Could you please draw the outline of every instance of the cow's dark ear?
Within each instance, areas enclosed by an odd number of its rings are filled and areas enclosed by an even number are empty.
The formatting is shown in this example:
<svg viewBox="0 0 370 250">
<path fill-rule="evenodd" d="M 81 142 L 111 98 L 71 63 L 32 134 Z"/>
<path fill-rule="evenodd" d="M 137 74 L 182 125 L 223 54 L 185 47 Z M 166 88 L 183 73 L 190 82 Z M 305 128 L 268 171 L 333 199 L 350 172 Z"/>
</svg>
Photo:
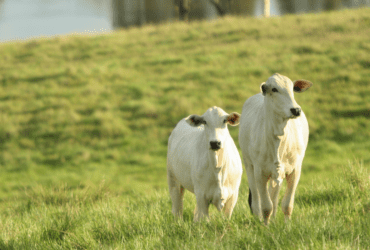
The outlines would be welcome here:
<svg viewBox="0 0 370 250">
<path fill-rule="evenodd" d="M 227 124 L 228 122 L 231 126 L 235 126 L 239 125 L 240 121 L 240 119 L 241 115 L 239 113 L 235 112 L 234 112 L 230 114 L 229 114 L 226 119 L 227 120 Z"/>
<path fill-rule="evenodd" d="M 312 82 L 311 82 L 307 80 L 298 80 L 294 81 L 294 89 L 293 87 L 294 92 L 300 93 L 306 91 L 308 89 L 313 85 Z"/>
<path fill-rule="evenodd" d="M 190 125 L 194 127 L 200 126 L 202 124 L 206 124 L 206 123 L 202 116 L 195 115 L 191 115 L 184 120 Z"/>
<path fill-rule="evenodd" d="M 264 81 L 260 86 L 261 94 L 262 92 L 263 96 L 265 96 L 267 92 L 268 87 L 266 85 Z"/>
</svg>

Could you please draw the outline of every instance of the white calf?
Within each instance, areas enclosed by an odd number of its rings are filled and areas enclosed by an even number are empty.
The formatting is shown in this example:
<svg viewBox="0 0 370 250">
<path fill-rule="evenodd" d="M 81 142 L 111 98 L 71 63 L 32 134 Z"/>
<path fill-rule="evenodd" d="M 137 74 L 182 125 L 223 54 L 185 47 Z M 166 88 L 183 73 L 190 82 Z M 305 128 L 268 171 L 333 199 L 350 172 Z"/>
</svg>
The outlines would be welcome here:
<svg viewBox="0 0 370 250">
<path fill-rule="evenodd" d="M 289 78 L 276 73 L 265 82 L 261 84 L 261 93 L 250 97 L 244 104 L 240 123 L 239 140 L 243 155 L 250 189 L 249 199 L 249 203 L 252 213 L 256 214 L 260 219 L 263 216 L 265 224 L 268 224 L 271 212 L 274 218 L 277 210 L 278 196 L 281 186 L 282 181 L 286 176 L 287 182 L 287 187 L 285 195 L 282 202 L 282 209 L 285 215 L 286 221 L 290 218 L 293 208 L 295 191 L 301 174 L 301 167 L 308 141 L 309 132 L 307 120 L 299 105 L 295 101 L 293 92 L 300 93 L 306 90 L 312 86 L 311 82 L 304 80 L 298 80 L 293 83 Z M 267 189 L 267 181 L 271 178 L 269 193 Z"/>
<path fill-rule="evenodd" d="M 208 217 L 208 210 L 210 203 L 214 204 L 219 211 L 223 210 L 226 215 L 230 217 L 237 200 L 242 173 L 242 165 L 239 153 L 232 138 L 229 133 L 227 125 L 238 126 L 240 115 L 237 113 L 228 114 L 220 108 L 216 107 L 212 107 L 205 112 L 202 116 L 192 115 L 181 120 L 170 135 L 168 144 L 167 167 L 167 173 L 169 190 L 172 201 L 172 212 L 176 218 L 182 216 L 184 188 L 195 194 L 197 203 L 194 213 L 194 221 L 197 221 L 205 216 Z"/>
</svg>

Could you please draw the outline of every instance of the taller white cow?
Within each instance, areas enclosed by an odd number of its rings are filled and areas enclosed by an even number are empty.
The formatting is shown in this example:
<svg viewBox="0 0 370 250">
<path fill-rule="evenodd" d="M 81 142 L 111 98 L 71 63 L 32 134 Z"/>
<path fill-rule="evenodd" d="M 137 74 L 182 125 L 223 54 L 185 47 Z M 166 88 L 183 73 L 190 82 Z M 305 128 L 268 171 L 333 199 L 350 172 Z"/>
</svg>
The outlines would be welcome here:
<svg viewBox="0 0 370 250">
<path fill-rule="evenodd" d="M 238 126 L 240 115 L 237 113 L 228 114 L 220 108 L 216 107 L 212 107 L 205 112 L 202 116 L 192 115 L 181 120 L 177 125 L 171 134 L 168 142 L 167 173 L 169 190 L 172 201 L 172 212 L 175 217 L 182 217 L 184 188 L 195 194 L 197 203 L 195 211 L 194 222 L 204 217 L 208 217 L 208 210 L 210 203 L 214 204 L 219 211 L 223 209 L 226 215 L 230 217 L 237 201 L 239 188 L 242 174 L 242 165 L 239 153 L 233 140 L 228 131 L 227 124 L 234 126 Z"/>
<path fill-rule="evenodd" d="M 250 192 L 249 195 L 249 204 L 252 212 L 260 218 L 263 217 L 265 224 L 268 224 L 271 214 L 276 215 L 278 200 L 278 195 L 282 184 L 282 180 L 286 177 L 287 181 L 287 187 L 285 195 L 282 202 L 282 209 L 285 215 L 285 219 L 288 220 L 292 214 L 294 201 L 294 196 L 301 172 L 301 167 L 308 141 L 309 131 L 307 119 L 300 107 L 295 101 L 293 92 L 300 93 L 306 90 L 312 86 L 311 82 L 304 80 L 298 80 L 293 83 L 289 78 L 276 73 L 260 86 L 261 93 L 253 96 L 248 99 L 243 106 L 239 134 L 239 141 L 242 151 L 249 183 Z M 267 183 L 271 179 L 269 193 L 267 189 Z"/>
</svg>

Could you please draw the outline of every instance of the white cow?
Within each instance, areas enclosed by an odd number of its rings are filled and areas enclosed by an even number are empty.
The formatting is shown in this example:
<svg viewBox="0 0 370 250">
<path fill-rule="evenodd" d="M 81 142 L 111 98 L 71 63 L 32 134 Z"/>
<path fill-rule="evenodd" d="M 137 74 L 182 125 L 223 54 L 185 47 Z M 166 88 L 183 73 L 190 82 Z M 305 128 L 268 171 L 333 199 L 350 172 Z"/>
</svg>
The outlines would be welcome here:
<svg viewBox="0 0 370 250">
<path fill-rule="evenodd" d="M 169 190 L 172 201 L 172 212 L 176 218 L 182 217 L 184 188 L 195 194 L 197 204 L 194 213 L 194 221 L 197 221 L 204 217 L 208 217 L 208 210 L 210 203 L 214 204 L 219 211 L 223 210 L 226 215 L 230 218 L 237 200 L 242 173 L 242 165 L 239 153 L 233 140 L 228 131 L 227 124 L 234 126 L 239 125 L 240 114 L 234 112 L 229 115 L 219 107 L 212 107 L 205 112 L 202 116 L 195 115 L 191 115 L 181 120 L 170 135 L 168 144 L 167 167 L 167 173 Z"/>
<path fill-rule="evenodd" d="M 293 92 L 300 93 L 306 90 L 312 86 L 311 82 L 304 80 L 298 80 L 293 83 L 289 78 L 276 73 L 260 86 L 262 92 L 249 98 L 243 106 L 239 133 L 239 141 L 245 163 L 246 170 L 250 189 L 249 196 L 249 204 L 252 212 L 260 218 L 264 218 L 265 225 L 268 225 L 271 214 L 275 217 L 278 203 L 278 195 L 282 184 L 282 180 L 286 177 L 287 181 L 287 187 L 285 195 L 282 202 L 282 209 L 285 215 L 286 222 L 291 216 L 293 209 L 295 191 L 301 174 L 301 167 L 308 141 L 309 133 L 308 123 L 304 114 L 299 105 L 295 101 Z M 269 193 L 267 189 L 267 182 L 271 179 Z"/>
</svg>

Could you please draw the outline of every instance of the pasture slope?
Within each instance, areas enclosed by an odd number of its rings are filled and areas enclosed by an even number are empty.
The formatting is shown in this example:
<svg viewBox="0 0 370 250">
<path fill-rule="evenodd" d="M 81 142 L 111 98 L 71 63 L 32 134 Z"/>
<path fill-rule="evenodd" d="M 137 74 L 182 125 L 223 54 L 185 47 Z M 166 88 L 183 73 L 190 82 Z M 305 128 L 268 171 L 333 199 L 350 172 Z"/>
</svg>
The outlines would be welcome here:
<svg viewBox="0 0 370 250">
<path fill-rule="evenodd" d="M 316 14 L 274 17 L 268 19 L 229 17 L 211 22 L 177 23 L 124 30 L 97 36 L 66 36 L 21 42 L 0 44 L 0 249 L 255 249 L 370 249 L 370 196 L 369 177 L 370 153 L 370 9 L 360 9 Z M 216 105 L 228 112 L 240 112 L 245 100 L 259 91 L 259 85 L 276 71 L 293 79 L 305 78 L 315 83 L 309 91 L 294 95 L 306 114 L 310 125 L 310 139 L 304 162 L 291 223 L 285 225 L 281 209 L 274 223 L 266 227 L 252 217 L 247 204 L 248 185 L 244 174 L 239 199 L 231 220 L 227 220 L 211 208 L 211 222 L 193 223 L 194 196 L 185 194 L 184 221 L 174 222 L 166 182 L 166 157 L 168 136 L 178 121 L 189 114 L 201 114 L 211 106 Z M 238 128 L 229 128 L 237 145 Z"/>
</svg>

